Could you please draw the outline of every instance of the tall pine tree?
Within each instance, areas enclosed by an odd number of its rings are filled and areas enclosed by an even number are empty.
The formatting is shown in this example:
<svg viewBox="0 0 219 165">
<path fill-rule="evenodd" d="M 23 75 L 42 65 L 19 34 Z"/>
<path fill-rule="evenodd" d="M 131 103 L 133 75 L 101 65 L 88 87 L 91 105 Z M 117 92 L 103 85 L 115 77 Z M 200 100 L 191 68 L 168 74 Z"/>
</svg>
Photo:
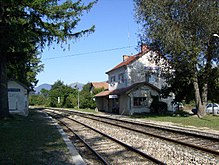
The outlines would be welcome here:
<svg viewBox="0 0 219 165">
<path fill-rule="evenodd" d="M 70 0 L 61 1 L 57 0 L 2 0 L 0 8 L 0 37 L 1 35 L 0 44 L 0 117 L 4 117 L 9 115 L 8 103 L 7 82 L 8 78 L 7 73 L 7 68 L 11 63 L 14 59 L 18 59 L 20 63 L 25 63 L 27 59 L 34 59 L 27 56 L 33 55 L 32 56 L 36 55 L 35 49 L 38 48 L 42 50 L 46 45 L 50 45 L 55 42 L 56 43 L 65 43 L 71 40 L 71 39 L 75 39 L 87 34 L 94 32 L 94 26 L 84 30 L 78 31 L 75 29 L 80 20 L 80 18 L 84 12 L 88 12 L 96 2 L 96 1 L 90 3 L 86 5 L 83 4 L 81 0 L 74 2 Z M 22 56 L 23 58 L 19 58 Z"/>
</svg>

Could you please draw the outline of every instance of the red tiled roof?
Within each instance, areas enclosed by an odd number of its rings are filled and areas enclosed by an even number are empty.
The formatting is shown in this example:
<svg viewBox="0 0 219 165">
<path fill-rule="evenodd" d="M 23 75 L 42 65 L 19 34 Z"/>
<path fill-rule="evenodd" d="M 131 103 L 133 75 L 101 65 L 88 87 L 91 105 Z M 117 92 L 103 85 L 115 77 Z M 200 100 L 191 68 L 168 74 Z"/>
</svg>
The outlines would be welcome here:
<svg viewBox="0 0 219 165">
<path fill-rule="evenodd" d="M 146 53 L 150 51 L 150 49 L 146 44 L 142 44 L 141 47 L 141 52 L 135 55 L 131 56 L 129 56 L 125 55 L 126 59 L 125 57 L 126 61 L 125 59 L 124 61 L 120 63 L 112 69 L 106 72 L 106 74 L 107 74 L 112 71 L 122 67 L 124 67 L 130 64 L 142 56 Z"/>
<path fill-rule="evenodd" d="M 112 71 L 122 67 L 124 67 L 130 64 L 142 56 L 149 51 L 149 50 L 145 52 L 141 52 L 135 55 L 131 56 L 128 57 L 127 60 L 124 61 L 119 64 L 112 69 L 106 72 L 106 74 L 107 74 Z"/>
<path fill-rule="evenodd" d="M 127 60 L 124 61 L 119 64 L 109 71 L 106 72 L 106 74 L 107 74 L 112 71 L 122 67 L 126 66 L 131 63 L 133 62 L 143 55 L 145 53 L 139 53 L 139 54 L 132 56 L 128 57 Z"/>
<path fill-rule="evenodd" d="M 108 83 L 106 82 L 91 82 L 91 85 L 95 88 L 101 88 L 108 89 Z"/>
</svg>

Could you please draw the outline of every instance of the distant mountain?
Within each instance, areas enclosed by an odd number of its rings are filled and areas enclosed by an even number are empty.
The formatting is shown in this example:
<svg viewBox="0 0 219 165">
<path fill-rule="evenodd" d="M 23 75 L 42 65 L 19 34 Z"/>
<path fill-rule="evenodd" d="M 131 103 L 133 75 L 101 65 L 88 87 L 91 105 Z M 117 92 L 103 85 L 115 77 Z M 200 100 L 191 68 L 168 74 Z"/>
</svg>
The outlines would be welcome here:
<svg viewBox="0 0 219 165">
<path fill-rule="evenodd" d="M 48 84 L 44 83 L 46 84 L 42 84 L 35 88 L 35 93 L 38 94 L 39 94 L 42 89 L 50 90 L 52 86 L 53 85 Z M 79 88 L 80 92 L 83 88 L 84 84 L 78 82 L 74 82 L 76 83 L 72 83 L 68 85 L 72 88 L 76 88 L 75 87 Z"/>
<path fill-rule="evenodd" d="M 45 84 L 47 83 L 43 84 L 42 84 L 35 88 L 35 92 L 36 94 L 41 93 L 39 92 L 43 89 L 50 90 L 51 89 L 51 85 L 49 84 Z"/>
<path fill-rule="evenodd" d="M 80 92 L 83 88 L 84 84 L 77 82 L 75 82 L 68 85 L 72 88 L 76 88 L 75 87 L 79 88 Z"/>
</svg>

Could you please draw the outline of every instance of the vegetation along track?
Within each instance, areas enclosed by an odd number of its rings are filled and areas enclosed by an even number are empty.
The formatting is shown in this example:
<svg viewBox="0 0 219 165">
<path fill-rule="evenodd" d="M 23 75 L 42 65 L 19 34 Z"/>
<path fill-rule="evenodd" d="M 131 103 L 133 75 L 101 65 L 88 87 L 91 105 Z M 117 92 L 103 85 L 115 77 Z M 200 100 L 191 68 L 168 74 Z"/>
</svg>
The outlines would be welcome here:
<svg viewBox="0 0 219 165">
<path fill-rule="evenodd" d="M 186 132 L 182 130 L 179 131 L 166 128 L 160 128 L 156 126 L 148 125 L 140 123 L 132 122 L 124 120 L 95 115 L 91 114 L 86 114 L 70 111 L 60 110 L 57 112 L 70 116 L 75 116 L 74 118 L 80 121 L 89 125 L 94 125 L 95 128 L 108 124 L 108 128 L 111 128 L 105 130 L 105 133 L 109 134 L 113 131 L 113 127 L 117 127 L 116 129 L 118 135 L 118 139 L 124 141 L 128 141 L 129 145 L 139 149 L 143 152 L 147 152 L 147 154 L 149 150 L 150 155 L 154 156 L 158 159 L 168 163 L 174 164 L 173 160 L 177 162 L 181 161 L 184 163 L 213 163 L 211 164 L 219 163 L 218 152 L 217 148 L 218 146 L 218 137 L 209 137 L 204 135 L 194 134 L 191 132 Z M 160 142 L 160 139 L 164 139 L 164 141 L 168 141 L 168 146 L 166 142 Z M 121 133 L 127 130 L 132 131 L 132 132 Z M 191 147 L 196 148 L 196 149 L 191 150 Z M 96 126 L 94 124 L 99 122 Z M 119 124 L 120 129 L 117 128 Z M 176 143 L 181 145 L 177 146 Z M 105 128 L 99 128 L 100 130 Z M 150 138 L 146 137 L 149 136 Z M 170 143 L 175 142 L 172 144 Z"/>
<path fill-rule="evenodd" d="M 145 153 L 114 138 L 104 133 L 74 119 L 65 115 L 54 112 L 47 110 L 46 112 L 51 116 L 60 122 L 63 126 L 67 127 L 69 131 L 73 132 L 86 146 L 90 149 L 103 164 L 124 164 L 132 162 L 134 163 L 137 162 L 143 164 L 165 164 L 157 159 Z"/>
</svg>

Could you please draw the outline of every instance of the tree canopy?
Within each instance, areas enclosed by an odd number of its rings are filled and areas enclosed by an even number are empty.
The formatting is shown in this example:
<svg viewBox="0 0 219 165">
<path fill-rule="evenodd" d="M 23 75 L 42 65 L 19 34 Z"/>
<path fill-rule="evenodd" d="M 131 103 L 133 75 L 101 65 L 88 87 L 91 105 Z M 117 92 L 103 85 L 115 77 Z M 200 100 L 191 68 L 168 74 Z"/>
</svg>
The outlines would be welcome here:
<svg viewBox="0 0 219 165">
<path fill-rule="evenodd" d="M 40 64 L 37 57 L 37 50 L 42 50 L 46 45 L 50 46 L 53 42 L 60 44 L 68 43 L 70 40 L 78 38 L 90 33 L 94 32 L 94 26 L 89 27 L 86 29 L 76 29 L 82 15 L 86 12 L 88 12 L 97 1 L 91 2 L 86 5 L 80 0 L 76 1 L 67 0 L 63 1 L 55 0 L 24 0 L 20 1 L 14 0 L 2 0 L 0 8 L 0 37 L 1 35 L 0 44 L 0 117 L 9 116 L 7 88 L 8 72 L 9 73 L 7 68 L 12 69 L 17 67 L 21 72 L 17 73 L 17 77 L 27 83 L 27 85 L 31 85 L 30 81 L 36 82 L 35 74 L 43 68 L 37 64 Z M 13 62 L 15 58 L 20 65 L 15 66 Z M 24 81 L 22 75 L 25 71 L 26 80 Z M 25 69 L 21 68 L 25 65 Z"/>
<path fill-rule="evenodd" d="M 211 77 L 214 68 L 218 68 L 219 56 L 219 15 L 218 11 L 219 5 L 219 0 L 207 0 L 209 1 L 201 0 L 165 0 L 161 1 L 157 0 L 135 0 L 135 6 L 137 22 L 143 26 L 140 36 L 141 41 L 149 44 L 152 48 L 159 52 L 159 57 L 166 59 L 168 66 L 173 72 L 166 77 L 170 84 L 171 84 L 175 93 L 178 89 L 186 91 L 187 86 L 193 85 L 194 94 L 199 117 L 205 115 L 205 106 L 207 102 L 207 98 L 208 92 L 211 88 L 210 84 L 215 84 L 213 77 Z M 219 74 L 214 74 L 215 76 Z"/>
<path fill-rule="evenodd" d="M 43 48 L 46 44 L 50 45 L 54 42 L 58 43 L 77 38 L 94 31 L 94 26 L 88 29 L 77 31 L 75 29 L 80 20 L 80 18 L 84 12 L 89 11 L 96 1 L 92 2 L 87 5 L 82 4 L 81 0 L 74 2 L 70 0 L 63 1 L 62 3 L 57 0 L 24 0 L 20 1 L 12 0 L 2 0 L 1 3 L 1 19 L 2 24 L 1 29 L 1 36 L 3 36 L 3 39 L 1 39 L 1 51 L 6 52 L 10 52 L 10 50 L 23 48 L 25 47 L 24 44 L 29 48 L 33 44 L 37 46 L 41 46 Z M 18 50 L 15 52 L 19 52 Z"/>
<path fill-rule="evenodd" d="M 77 96 L 77 92 L 76 89 L 72 89 L 70 86 L 66 85 L 62 81 L 58 80 L 53 84 L 51 89 L 48 93 L 49 101 L 49 106 L 54 107 L 66 107 L 71 108 L 75 106 L 75 105 L 72 104 L 72 98 Z"/>
<path fill-rule="evenodd" d="M 52 86 L 51 90 L 42 89 L 40 92 L 41 93 L 30 95 L 30 104 L 33 105 L 40 105 L 54 107 L 76 108 L 78 108 L 78 102 L 79 104 L 79 108 L 86 109 L 93 109 L 97 106 L 94 100 L 94 95 L 102 91 L 104 91 L 104 88 L 95 88 L 91 90 L 91 83 L 88 83 L 84 85 L 82 90 L 80 92 L 76 85 L 74 88 L 73 88 L 67 85 L 65 85 L 63 81 L 59 80 L 52 85 Z"/>
<path fill-rule="evenodd" d="M 31 89 L 29 90 L 33 90 L 34 86 L 37 84 L 38 80 L 36 79 L 36 75 L 43 70 L 44 66 L 41 62 L 40 58 L 39 57 L 39 53 L 37 50 L 35 53 L 31 53 L 27 55 L 22 54 L 18 55 L 20 56 L 16 55 L 13 57 L 10 57 L 10 61 L 8 62 L 7 71 L 8 69 L 7 73 L 8 79 L 16 80 L 26 85 Z M 11 55 L 13 56 L 13 54 Z"/>
</svg>

